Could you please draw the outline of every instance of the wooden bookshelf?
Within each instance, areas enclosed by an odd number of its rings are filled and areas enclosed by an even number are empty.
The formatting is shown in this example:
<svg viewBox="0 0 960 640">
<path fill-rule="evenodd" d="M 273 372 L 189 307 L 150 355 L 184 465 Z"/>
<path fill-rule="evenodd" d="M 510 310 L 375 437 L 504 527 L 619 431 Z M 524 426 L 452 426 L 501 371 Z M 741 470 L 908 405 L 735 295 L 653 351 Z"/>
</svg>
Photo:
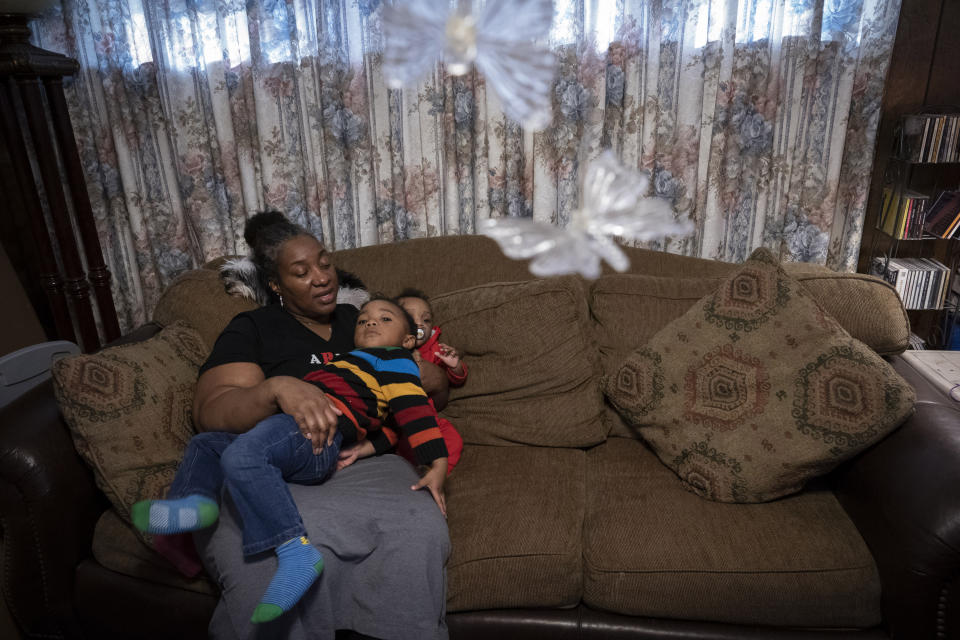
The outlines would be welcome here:
<svg viewBox="0 0 960 640">
<path fill-rule="evenodd" d="M 880 187 L 880 198 L 868 215 L 873 220 L 867 265 L 861 264 L 861 270 L 884 278 L 896 288 L 909 313 L 912 328 L 926 343 L 928 348 L 941 348 L 948 344 L 960 301 L 960 297 L 950 291 L 960 263 L 960 209 L 954 211 L 953 191 L 960 192 L 960 107 L 925 107 L 916 113 L 903 115 L 894 129 Z"/>
</svg>

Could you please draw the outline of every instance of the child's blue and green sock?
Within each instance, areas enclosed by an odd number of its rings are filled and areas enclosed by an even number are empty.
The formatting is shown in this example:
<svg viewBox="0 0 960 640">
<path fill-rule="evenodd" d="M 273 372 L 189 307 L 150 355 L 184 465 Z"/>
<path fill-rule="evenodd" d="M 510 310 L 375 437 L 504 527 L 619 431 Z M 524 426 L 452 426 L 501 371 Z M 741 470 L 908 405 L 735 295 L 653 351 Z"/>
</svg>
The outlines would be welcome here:
<svg viewBox="0 0 960 640">
<path fill-rule="evenodd" d="M 219 510 L 215 501 L 196 493 L 183 498 L 168 500 L 145 500 L 135 503 L 131 509 L 131 519 L 138 529 L 147 533 L 168 535 L 194 531 L 212 525 L 218 518 Z"/>
<path fill-rule="evenodd" d="M 278 566 L 277 570 L 260 602 L 253 613 L 251 620 L 255 623 L 267 622 L 292 609 L 308 589 L 319 576 L 323 569 L 323 561 L 321 553 L 312 545 L 306 537 L 299 537 L 277 546 Z"/>
</svg>

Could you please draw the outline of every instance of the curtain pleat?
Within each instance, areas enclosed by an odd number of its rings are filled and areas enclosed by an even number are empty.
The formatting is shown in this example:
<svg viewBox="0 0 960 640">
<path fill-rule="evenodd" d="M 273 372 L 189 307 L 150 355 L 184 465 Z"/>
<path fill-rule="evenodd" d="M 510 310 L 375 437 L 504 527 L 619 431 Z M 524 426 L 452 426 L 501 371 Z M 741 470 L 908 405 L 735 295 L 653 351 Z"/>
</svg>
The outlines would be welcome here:
<svg viewBox="0 0 960 640">
<path fill-rule="evenodd" d="M 564 226 L 581 205 L 578 192 L 586 164 L 608 147 L 628 166 L 648 171 L 656 194 L 671 200 L 677 217 L 693 219 L 696 229 L 690 237 L 647 243 L 651 249 L 737 262 L 762 245 L 786 259 L 821 263 L 842 271 L 856 268 L 882 93 L 901 0 L 557 0 L 549 45 L 558 59 L 552 93 L 553 121 L 541 132 L 531 132 L 505 117 L 502 102 L 478 71 L 451 77 L 440 62 L 415 86 L 391 91 L 383 78 L 381 0 L 66 0 L 33 23 L 34 44 L 78 59 L 82 70 L 66 84 L 67 97 L 123 329 L 145 322 L 162 290 L 179 273 L 222 255 L 244 253 L 243 226 L 250 214 L 269 207 L 283 211 L 335 249 L 395 242 L 410 238 L 474 233 L 481 219 L 517 215 Z"/>
</svg>

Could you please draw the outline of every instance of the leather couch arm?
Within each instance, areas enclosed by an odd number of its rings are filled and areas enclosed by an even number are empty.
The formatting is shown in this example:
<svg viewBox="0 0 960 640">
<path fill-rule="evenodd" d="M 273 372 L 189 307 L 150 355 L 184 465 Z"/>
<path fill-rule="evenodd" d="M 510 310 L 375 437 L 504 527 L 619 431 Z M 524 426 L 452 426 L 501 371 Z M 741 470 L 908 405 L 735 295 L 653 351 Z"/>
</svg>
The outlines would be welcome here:
<svg viewBox="0 0 960 640">
<path fill-rule="evenodd" d="M 2 591 L 13 618 L 25 635 L 41 637 L 70 637 L 78 635 L 73 608 L 74 572 L 80 560 L 89 556 L 94 525 L 108 504 L 95 485 L 92 474 L 76 451 L 68 429 L 60 415 L 53 391 L 52 382 L 48 380 L 0 410 L 0 524 L 3 536 Z"/>
<path fill-rule="evenodd" d="M 892 639 L 960 638 L 960 410 L 900 358 L 892 358 L 893 366 L 917 388 L 918 400 L 914 414 L 894 433 L 839 470 L 835 490 L 839 500 L 857 527 L 876 560 L 882 584 L 882 606 L 885 623 Z"/>
</svg>

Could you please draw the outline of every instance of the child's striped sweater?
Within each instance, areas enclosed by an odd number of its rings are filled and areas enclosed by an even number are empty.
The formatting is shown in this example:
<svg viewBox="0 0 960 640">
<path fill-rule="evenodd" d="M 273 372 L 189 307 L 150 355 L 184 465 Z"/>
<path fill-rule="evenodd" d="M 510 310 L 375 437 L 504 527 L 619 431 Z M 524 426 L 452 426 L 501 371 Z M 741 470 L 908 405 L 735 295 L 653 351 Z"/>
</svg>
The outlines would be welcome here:
<svg viewBox="0 0 960 640">
<path fill-rule="evenodd" d="M 340 425 L 344 438 L 344 445 L 369 438 L 378 454 L 387 451 L 395 442 L 395 436 L 389 429 L 383 430 L 384 423 L 390 414 L 408 440 L 419 464 L 430 464 L 433 460 L 449 455 L 437 424 L 435 414 L 421 385 L 418 367 L 408 350 L 398 347 L 382 347 L 354 350 L 333 360 L 304 378 L 340 400 L 349 408 L 355 421 L 341 420 Z"/>
</svg>

